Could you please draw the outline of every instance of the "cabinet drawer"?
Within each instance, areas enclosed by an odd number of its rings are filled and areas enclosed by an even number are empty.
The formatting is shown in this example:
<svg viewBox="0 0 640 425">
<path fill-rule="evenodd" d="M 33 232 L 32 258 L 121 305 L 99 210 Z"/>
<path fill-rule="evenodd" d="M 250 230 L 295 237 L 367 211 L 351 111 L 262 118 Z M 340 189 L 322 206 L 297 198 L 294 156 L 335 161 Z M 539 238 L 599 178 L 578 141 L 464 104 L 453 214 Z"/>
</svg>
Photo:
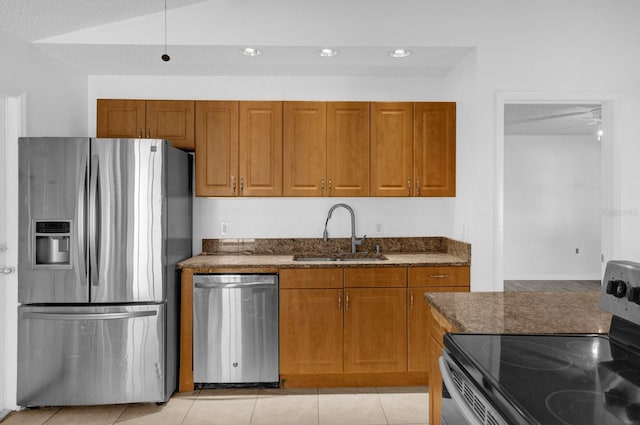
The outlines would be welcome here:
<svg viewBox="0 0 640 425">
<path fill-rule="evenodd" d="M 408 287 L 425 286 L 451 287 L 454 286 L 470 286 L 470 267 L 410 267 L 408 271 Z"/>
<path fill-rule="evenodd" d="M 394 287 L 406 287 L 406 268 L 402 267 L 394 268 L 387 268 L 372 267 L 368 268 L 346 268 L 344 271 L 344 281 L 345 287 L 357 288 Z"/>
<path fill-rule="evenodd" d="M 341 268 L 331 268 L 329 269 L 281 269 L 279 272 L 279 283 L 281 289 L 318 289 L 343 288 L 343 272 Z"/>
</svg>

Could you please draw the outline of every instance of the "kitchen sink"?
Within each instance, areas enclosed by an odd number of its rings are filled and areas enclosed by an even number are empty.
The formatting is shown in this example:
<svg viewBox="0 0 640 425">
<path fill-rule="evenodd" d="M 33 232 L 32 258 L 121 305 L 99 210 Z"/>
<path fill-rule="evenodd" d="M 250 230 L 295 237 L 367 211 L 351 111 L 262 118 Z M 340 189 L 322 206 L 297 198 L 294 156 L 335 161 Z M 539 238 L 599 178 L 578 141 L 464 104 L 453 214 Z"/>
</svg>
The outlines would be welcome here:
<svg viewBox="0 0 640 425">
<path fill-rule="evenodd" d="M 308 262 L 334 262 L 367 261 L 383 261 L 389 259 L 383 255 L 377 254 L 360 253 L 352 254 L 346 253 L 348 254 L 325 255 L 303 254 L 298 254 L 293 256 L 293 261 Z"/>
</svg>

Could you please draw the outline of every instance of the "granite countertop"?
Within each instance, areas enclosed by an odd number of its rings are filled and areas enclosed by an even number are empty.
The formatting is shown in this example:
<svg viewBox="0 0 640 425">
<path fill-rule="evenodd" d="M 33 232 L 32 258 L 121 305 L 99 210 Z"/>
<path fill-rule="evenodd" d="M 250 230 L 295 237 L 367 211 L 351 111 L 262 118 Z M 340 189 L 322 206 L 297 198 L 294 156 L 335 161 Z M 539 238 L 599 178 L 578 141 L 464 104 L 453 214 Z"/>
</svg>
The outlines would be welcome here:
<svg viewBox="0 0 640 425">
<path fill-rule="evenodd" d="M 600 295 L 599 291 L 541 292 L 530 292 L 425 293 L 424 298 L 442 317 L 462 333 L 580 333 L 608 333 L 612 315 L 599 309 L 598 302 Z"/>
<path fill-rule="evenodd" d="M 250 255 L 231 255 L 227 254 L 207 255 L 199 255 L 178 263 L 178 268 L 200 269 L 232 267 L 237 268 L 271 267 L 278 268 L 316 268 L 339 267 L 362 267 L 366 266 L 377 267 L 422 266 L 466 266 L 470 264 L 465 260 L 455 256 L 443 253 L 397 253 L 384 255 L 389 259 L 378 261 L 325 261 L 321 262 L 309 261 L 293 261 L 293 254 L 269 255 L 260 254 Z"/>
<path fill-rule="evenodd" d="M 333 256 L 337 253 L 348 252 L 351 247 L 351 240 L 344 238 L 333 238 L 328 241 L 314 238 L 288 239 L 203 239 L 202 244 L 202 254 L 192 257 L 177 264 L 179 269 L 246 268 L 303 268 L 356 267 L 441 266 L 469 266 L 471 261 L 471 246 L 467 243 L 444 237 L 413 237 L 409 238 L 367 238 L 358 251 L 374 253 L 379 246 L 387 260 L 374 261 L 293 261 L 294 254 L 301 254 L 311 257 Z"/>
</svg>

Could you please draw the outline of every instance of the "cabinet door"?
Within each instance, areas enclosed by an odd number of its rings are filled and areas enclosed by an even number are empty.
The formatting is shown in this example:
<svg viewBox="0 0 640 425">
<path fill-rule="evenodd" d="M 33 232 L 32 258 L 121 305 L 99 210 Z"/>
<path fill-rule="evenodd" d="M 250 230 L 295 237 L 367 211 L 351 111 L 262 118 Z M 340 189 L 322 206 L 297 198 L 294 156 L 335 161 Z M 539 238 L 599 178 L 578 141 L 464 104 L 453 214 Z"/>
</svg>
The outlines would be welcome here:
<svg viewBox="0 0 640 425">
<path fill-rule="evenodd" d="M 413 108 L 411 103 L 402 102 L 393 103 L 372 102 L 371 110 L 371 196 L 410 196 L 412 185 L 413 163 L 412 130 L 412 120 Z"/>
<path fill-rule="evenodd" d="M 146 119 L 147 137 L 161 139 L 169 140 L 174 147 L 189 150 L 194 150 L 195 146 L 195 101 L 167 100 L 148 100 L 146 103 Z"/>
<path fill-rule="evenodd" d="M 345 289 L 344 366 L 345 373 L 407 372 L 406 307 L 406 288 L 388 288 L 362 289 L 355 289 Z"/>
<path fill-rule="evenodd" d="M 282 102 L 240 101 L 239 157 L 239 185 L 240 195 L 247 196 L 282 196 Z"/>
<path fill-rule="evenodd" d="M 145 128 L 145 100 L 107 99 L 97 99 L 97 137 L 102 138 L 139 138 L 146 137 Z"/>
<path fill-rule="evenodd" d="M 195 157 L 196 179 L 196 196 L 237 196 L 238 192 L 238 102 L 232 101 L 228 102 L 220 101 L 196 101 L 196 149 Z"/>
<path fill-rule="evenodd" d="M 414 196 L 453 197 L 456 191 L 456 104 L 452 102 L 430 102 L 426 103 L 415 103 L 414 108 Z"/>
<path fill-rule="evenodd" d="M 284 102 L 283 107 L 283 172 L 284 196 L 324 196 L 326 184 L 326 102 Z"/>
<path fill-rule="evenodd" d="M 443 386 L 442 379 L 439 368 L 438 360 L 441 355 L 443 348 L 442 344 L 434 339 L 430 334 L 428 337 L 429 341 L 428 348 L 429 354 L 428 359 L 429 367 L 431 371 L 429 374 L 429 425 L 441 425 L 442 405 L 442 388 Z"/>
<path fill-rule="evenodd" d="M 343 347 L 343 291 L 339 289 L 280 289 L 280 374 L 319 374 L 342 373 L 343 369 L 342 359 Z"/>
<path fill-rule="evenodd" d="M 327 102 L 327 187 L 329 196 L 339 196 L 346 197 L 369 196 L 369 102 Z"/>
<path fill-rule="evenodd" d="M 424 298 L 424 293 L 429 292 L 469 292 L 468 287 L 416 287 L 407 289 L 408 316 L 407 314 L 408 326 L 408 372 L 431 372 L 429 361 L 429 339 L 428 326 L 431 313 L 428 305 Z"/>
</svg>

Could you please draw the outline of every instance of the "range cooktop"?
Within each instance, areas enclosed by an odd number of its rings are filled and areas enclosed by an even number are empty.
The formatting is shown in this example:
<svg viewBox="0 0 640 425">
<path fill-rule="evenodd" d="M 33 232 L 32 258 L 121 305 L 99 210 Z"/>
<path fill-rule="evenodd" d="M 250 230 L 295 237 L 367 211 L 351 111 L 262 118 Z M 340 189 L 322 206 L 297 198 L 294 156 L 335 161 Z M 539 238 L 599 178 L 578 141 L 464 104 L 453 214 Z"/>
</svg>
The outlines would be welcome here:
<svg viewBox="0 0 640 425">
<path fill-rule="evenodd" d="M 610 340 L 607 336 L 597 335 L 489 335 L 457 334 L 445 336 L 445 346 L 475 382 L 482 384 L 483 389 L 511 422 L 519 424 L 570 425 L 616 425 L 640 423 L 640 355 Z"/>
<path fill-rule="evenodd" d="M 640 424 L 640 263 L 625 261 L 609 261 L 605 272 L 599 303 L 600 308 L 613 314 L 609 335 L 508 335 L 446 334 L 444 340 L 445 348 L 441 365 L 443 376 L 448 382 L 464 410 L 484 424 L 534 425 L 621 425 Z"/>
</svg>

